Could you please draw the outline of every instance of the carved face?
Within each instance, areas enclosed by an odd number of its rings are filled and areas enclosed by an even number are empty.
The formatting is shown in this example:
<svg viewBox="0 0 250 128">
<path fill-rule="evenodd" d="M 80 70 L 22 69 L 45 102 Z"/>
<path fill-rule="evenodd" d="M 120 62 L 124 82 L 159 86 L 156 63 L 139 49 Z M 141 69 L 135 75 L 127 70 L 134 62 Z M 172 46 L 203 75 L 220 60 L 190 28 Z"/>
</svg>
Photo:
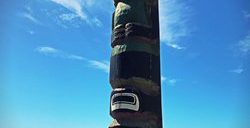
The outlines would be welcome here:
<svg viewBox="0 0 250 128">
<path fill-rule="evenodd" d="M 118 2 L 116 3 L 116 7 L 114 17 L 114 26 L 116 26 L 120 24 L 133 23 L 145 24 L 146 26 L 148 23 L 148 19 L 146 15 L 147 14 L 146 11 L 145 2 L 142 0 L 123 0 L 122 2 Z"/>
</svg>

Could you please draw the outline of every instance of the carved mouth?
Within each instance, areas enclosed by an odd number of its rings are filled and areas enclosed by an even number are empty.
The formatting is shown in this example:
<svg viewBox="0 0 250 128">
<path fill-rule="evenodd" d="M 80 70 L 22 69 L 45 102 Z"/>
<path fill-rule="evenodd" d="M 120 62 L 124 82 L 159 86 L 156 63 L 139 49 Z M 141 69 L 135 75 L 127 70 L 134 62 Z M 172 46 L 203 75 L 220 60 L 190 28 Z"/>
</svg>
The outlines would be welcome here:
<svg viewBox="0 0 250 128">
<path fill-rule="evenodd" d="M 133 93 L 127 93 L 129 92 L 123 93 L 119 92 L 121 93 L 116 93 L 112 95 L 111 100 L 111 111 L 120 110 L 124 110 L 124 109 L 126 110 L 139 111 L 139 99 L 137 95 Z"/>
<path fill-rule="evenodd" d="M 113 106 L 115 104 L 121 104 L 122 103 L 135 105 L 136 101 L 134 96 L 126 96 L 123 94 L 124 95 L 116 96 L 118 95 L 114 96 L 113 103 L 112 102 Z"/>
</svg>

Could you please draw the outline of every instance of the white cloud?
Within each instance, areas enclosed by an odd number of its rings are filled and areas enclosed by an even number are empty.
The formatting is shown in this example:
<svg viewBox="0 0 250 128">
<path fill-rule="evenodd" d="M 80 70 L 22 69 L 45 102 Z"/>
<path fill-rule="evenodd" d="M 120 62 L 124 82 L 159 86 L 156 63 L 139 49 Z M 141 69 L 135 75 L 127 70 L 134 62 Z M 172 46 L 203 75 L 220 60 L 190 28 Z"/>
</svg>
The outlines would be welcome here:
<svg viewBox="0 0 250 128">
<path fill-rule="evenodd" d="M 22 12 L 20 16 L 25 18 L 30 21 L 36 24 L 41 25 L 42 24 L 34 15 L 32 8 L 29 6 L 25 6 L 25 11 L 23 13 Z M 32 35 L 33 34 L 35 33 L 33 33 L 31 34 L 32 33 L 28 32 Z"/>
<path fill-rule="evenodd" d="M 73 12 L 82 19 L 85 20 L 87 20 L 87 16 L 82 10 L 81 2 L 78 0 L 51 0 L 51 1 L 61 5 L 66 8 Z"/>
<path fill-rule="evenodd" d="M 107 73 L 109 73 L 109 69 L 110 67 L 108 62 L 104 61 L 103 62 L 94 60 L 90 60 L 88 61 L 93 68 L 96 68 L 102 70 Z"/>
<path fill-rule="evenodd" d="M 161 76 L 161 81 L 162 83 L 166 81 L 168 79 L 164 76 Z"/>
<path fill-rule="evenodd" d="M 240 40 L 238 46 L 239 44 L 240 49 L 243 53 L 248 54 L 250 51 L 250 34 L 249 34 L 242 40 Z"/>
<path fill-rule="evenodd" d="M 92 0 L 84 0 L 87 5 L 89 6 L 93 6 L 95 3 L 96 2 L 98 1 Z M 99 0 L 98 2 L 100 2 Z"/>
<path fill-rule="evenodd" d="M 33 16 L 29 13 L 23 13 L 23 17 L 31 21 L 36 24 L 41 24 L 40 21 L 39 21 Z"/>
<path fill-rule="evenodd" d="M 67 57 L 67 58 L 75 60 L 85 60 L 87 59 L 81 56 L 77 55 L 68 54 Z"/>
<path fill-rule="evenodd" d="M 165 43 L 166 45 L 175 49 L 180 50 L 185 49 L 185 47 L 183 47 L 177 44 L 173 43 Z"/>
<path fill-rule="evenodd" d="M 26 11 L 30 13 L 33 13 L 33 11 L 30 6 L 25 6 Z"/>
<path fill-rule="evenodd" d="M 85 22 L 90 25 L 93 26 L 101 27 L 102 25 L 101 21 L 97 18 L 86 13 L 90 11 L 89 8 L 91 8 L 94 3 L 94 1 L 92 0 L 49 0 L 51 1 L 62 6 L 68 10 L 72 12 L 73 13 L 64 13 L 59 15 L 59 18 L 64 21 L 71 21 L 71 20 L 79 18 L 80 20 Z M 77 24 L 76 26 L 78 26 Z"/>
<path fill-rule="evenodd" d="M 175 86 L 177 82 L 177 79 L 173 79 L 166 77 L 162 75 L 161 78 L 162 84 L 166 84 L 168 86 Z"/>
<path fill-rule="evenodd" d="M 69 21 L 74 19 L 78 17 L 76 14 L 72 13 L 68 13 L 66 14 L 62 14 L 58 17 L 61 19 L 65 21 Z"/>
<path fill-rule="evenodd" d="M 244 70 L 240 68 L 239 69 L 235 69 L 230 71 L 231 72 L 239 74 L 241 74 Z"/>
<path fill-rule="evenodd" d="M 243 11 L 244 18 L 249 19 L 250 19 L 250 13 L 246 11 Z"/>
<path fill-rule="evenodd" d="M 44 54 L 57 54 L 60 52 L 56 49 L 51 47 L 39 47 L 35 49 L 37 50 L 35 51 L 37 51 Z"/>
<path fill-rule="evenodd" d="M 175 86 L 177 81 L 176 79 L 170 79 L 166 82 L 171 86 Z"/>
<path fill-rule="evenodd" d="M 239 66 L 238 68 L 228 71 L 232 73 L 240 74 L 245 71 L 244 70 L 242 67 L 243 66 Z"/>
<path fill-rule="evenodd" d="M 54 57 L 57 57 L 67 59 L 83 61 L 87 63 L 93 68 L 94 68 L 98 69 L 107 73 L 109 73 L 109 62 L 107 61 L 101 61 L 88 59 L 84 57 L 78 55 L 67 53 L 61 50 L 59 50 L 55 48 L 47 46 L 43 47 L 37 47 L 35 50 L 36 52 L 46 55 Z"/>
<path fill-rule="evenodd" d="M 27 32 L 31 35 L 34 35 L 36 33 L 32 30 L 31 30 Z"/>
<path fill-rule="evenodd" d="M 93 18 L 92 21 L 92 23 L 99 27 L 103 26 L 102 25 L 102 22 L 98 19 L 97 18 Z"/>
<path fill-rule="evenodd" d="M 185 3 L 181 3 L 177 0 L 161 0 L 160 3 L 160 26 L 161 41 L 166 44 L 166 45 L 175 49 L 180 50 L 185 49 L 185 47 L 181 46 L 180 47 L 180 42 L 181 38 L 184 38 L 190 35 L 190 29 L 187 24 L 190 18 L 191 10 Z"/>
<path fill-rule="evenodd" d="M 47 55 L 54 57 L 58 57 L 63 58 L 75 60 L 85 60 L 85 58 L 81 56 L 76 55 L 67 53 L 60 50 L 56 49 L 52 47 L 44 46 L 46 47 L 39 47 L 34 50 L 42 54 Z"/>
</svg>

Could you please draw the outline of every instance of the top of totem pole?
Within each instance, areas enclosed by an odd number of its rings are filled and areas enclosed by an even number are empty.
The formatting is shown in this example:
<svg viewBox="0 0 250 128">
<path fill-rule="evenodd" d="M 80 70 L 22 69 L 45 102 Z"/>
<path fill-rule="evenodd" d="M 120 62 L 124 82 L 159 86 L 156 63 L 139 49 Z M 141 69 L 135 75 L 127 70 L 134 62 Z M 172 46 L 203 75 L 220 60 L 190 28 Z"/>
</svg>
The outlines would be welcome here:
<svg viewBox="0 0 250 128">
<path fill-rule="evenodd" d="M 140 1 L 145 2 L 145 4 L 153 6 L 153 5 L 157 5 L 158 1 L 159 0 L 113 0 L 115 8 L 118 2 L 127 2 L 136 1 Z"/>
</svg>

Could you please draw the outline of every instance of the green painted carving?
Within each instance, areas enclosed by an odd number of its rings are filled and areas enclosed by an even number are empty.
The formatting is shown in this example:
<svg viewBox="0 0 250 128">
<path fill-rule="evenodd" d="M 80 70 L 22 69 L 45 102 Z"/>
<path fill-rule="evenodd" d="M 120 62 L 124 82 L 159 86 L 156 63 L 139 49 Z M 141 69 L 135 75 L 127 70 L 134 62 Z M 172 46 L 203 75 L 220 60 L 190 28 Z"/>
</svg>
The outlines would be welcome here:
<svg viewBox="0 0 250 128">
<path fill-rule="evenodd" d="M 118 2 L 116 5 L 116 7 L 114 17 L 114 26 L 116 26 L 120 24 L 123 24 L 135 22 L 138 23 L 148 25 L 148 19 L 146 15 L 147 13 L 146 14 L 145 0 L 122 0 L 122 2 Z"/>
<path fill-rule="evenodd" d="M 157 84 L 150 80 L 147 80 L 142 78 L 136 77 L 131 77 L 133 78 L 126 79 L 122 79 L 111 81 L 110 82 L 113 88 L 116 88 L 127 87 L 127 85 L 132 85 L 140 90 L 144 93 L 148 95 L 155 96 L 159 95 L 160 93 L 160 88 Z"/>
<path fill-rule="evenodd" d="M 112 29 L 116 28 L 119 26 L 124 25 L 124 26 L 129 23 L 135 24 L 143 26 L 149 26 L 147 27 L 153 28 L 152 23 L 152 7 L 156 2 L 156 0 L 115 0 L 115 4 L 116 8 L 113 17 Z M 123 37 L 126 38 L 121 41 L 119 41 L 119 46 L 113 48 L 112 52 L 112 56 L 123 52 L 130 51 L 141 51 L 153 54 L 158 56 L 159 54 L 159 41 L 156 37 L 156 39 L 150 39 L 150 37 L 136 36 L 132 36 L 132 37 Z M 153 31 L 156 29 L 152 29 L 152 33 L 158 33 Z M 124 34 L 124 36 L 126 36 L 125 33 L 118 33 L 120 34 Z M 141 33 L 144 32 L 143 30 Z"/>
<path fill-rule="evenodd" d="M 150 44 L 148 43 L 143 43 L 145 42 L 137 38 L 133 38 L 132 40 L 131 38 L 126 40 L 127 43 L 122 44 L 124 45 L 119 45 L 115 46 L 112 50 L 112 56 L 125 52 L 132 51 L 137 51 L 144 52 L 152 54 L 156 56 L 159 56 L 159 43 Z"/>
</svg>

